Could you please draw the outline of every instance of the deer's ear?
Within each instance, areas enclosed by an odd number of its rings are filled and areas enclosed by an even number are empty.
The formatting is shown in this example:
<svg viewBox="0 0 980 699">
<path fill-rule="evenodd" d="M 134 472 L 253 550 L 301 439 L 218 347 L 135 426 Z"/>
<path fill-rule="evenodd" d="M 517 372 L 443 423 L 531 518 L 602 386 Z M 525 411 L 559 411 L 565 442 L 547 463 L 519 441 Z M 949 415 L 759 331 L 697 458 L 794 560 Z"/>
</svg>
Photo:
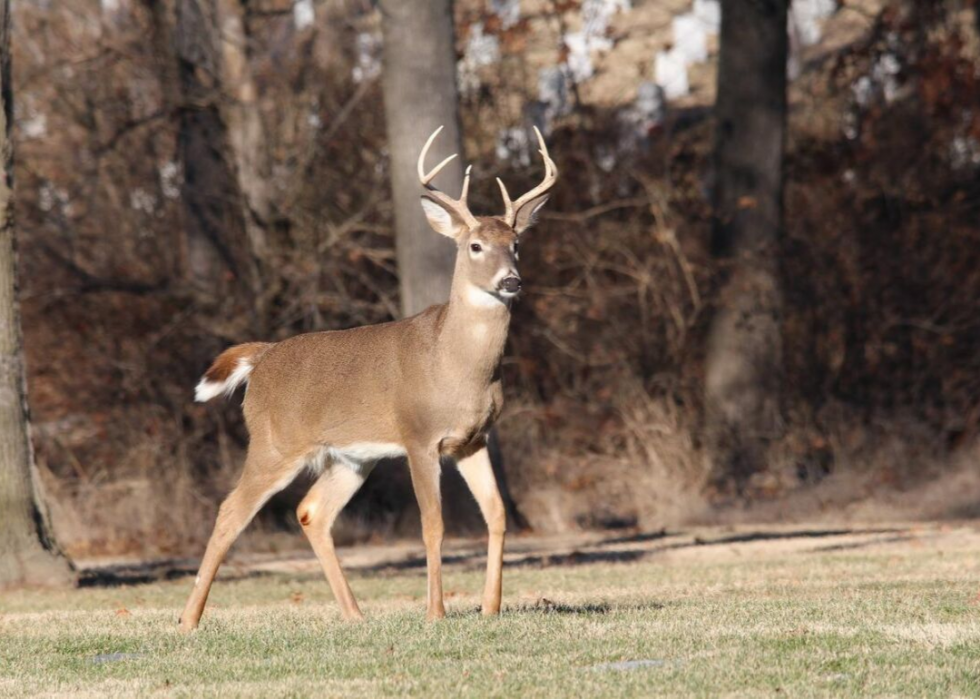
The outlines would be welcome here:
<svg viewBox="0 0 980 699">
<path fill-rule="evenodd" d="M 421 198 L 422 208 L 430 225 L 436 232 L 455 240 L 464 234 L 467 230 L 467 226 L 460 216 L 434 199 L 424 195 Z"/>
<path fill-rule="evenodd" d="M 540 211 L 549 198 L 547 193 L 528 202 L 517 211 L 515 221 L 514 228 L 515 232 L 519 235 L 523 234 L 526 230 L 535 224 Z"/>
</svg>

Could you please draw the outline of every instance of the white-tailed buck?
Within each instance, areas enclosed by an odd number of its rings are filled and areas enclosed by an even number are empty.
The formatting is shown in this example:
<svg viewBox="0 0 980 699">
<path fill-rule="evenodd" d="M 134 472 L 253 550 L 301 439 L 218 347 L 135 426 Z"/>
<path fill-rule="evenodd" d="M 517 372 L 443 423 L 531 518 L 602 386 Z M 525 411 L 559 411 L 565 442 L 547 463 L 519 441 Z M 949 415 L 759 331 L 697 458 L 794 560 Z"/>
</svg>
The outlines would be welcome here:
<svg viewBox="0 0 980 699">
<path fill-rule="evenodd" d="M 495 615 L 500 610 L 505 513 L 488 457 L 486 437 L 503 404 L 499 367 L 510 320 L 510 303 L 522 287 L 517 268 L 519 236 L 530 226 L 556 180 L 557 172 L 540 133 L 536 133 L 546 172 L 542 183 L 513 202 L 498 178 L 506 210 L 500 217 L 476 217 L 467 209 L 468 169 L 458 201 L 429 184 L 454 154 L 426 174 L 423 161 L 440 128 L 426 142 L 418 161 L 418 174 L 425 189 L 420 202 L 433 230 L 454 240 L 458 249 L 449 301 L 404 320 L 346 330 L 305 334 L 277 343 L 248 343 L 229 348 L 216 359 L 196 388 L 196 400 L 204 402 L 248 382 L 243 411 L 251 438 L 241 480 L 222 504 L 196 580 L 180 621 L 183 631 L 197 628 L 216 572 L 232 543 L 268 499 L 293 481 L 302 469 L 311 469 L 319 477 L 298 507 L 298 518 L 318 558 L 345 619 L 363 618 L 337 558 L 330 530 L 336 518 L 380 459 L 407 456 L 421 515 L 428 574 L 427 617 L 444 617 L 440 554 L 444 534 L 440 489 L 440 456 L 452 457 L 473 494 L 489 528 L 487 575 L 482 612 Z"/>
</svg>

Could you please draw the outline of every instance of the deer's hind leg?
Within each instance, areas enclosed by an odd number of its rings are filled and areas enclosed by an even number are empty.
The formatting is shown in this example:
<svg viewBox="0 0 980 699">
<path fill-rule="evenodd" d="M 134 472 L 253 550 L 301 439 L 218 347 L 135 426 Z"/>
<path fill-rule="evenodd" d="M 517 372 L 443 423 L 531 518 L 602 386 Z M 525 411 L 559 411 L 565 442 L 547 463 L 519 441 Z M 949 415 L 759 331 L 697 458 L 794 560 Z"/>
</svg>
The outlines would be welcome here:
<svg viewBox="0 0 980 699">
<path fill-rule="evenodd" d="M 229 549 L 244 529 L 266 502 L 290 483 L 305 464 L 302 460 L 286 459 L 272 453 L 254 441 L 249 449 L 242 475 L 237 485 L 221 504 L 213 531 L 208 543 L 195 583 L 180 619 L 180 630 L 187 632 L 197 628 L 214 578 Z"/>
<path fill-rule="evenodd" d="M 344 618 L 351 621 L 364 619 L 344 574 L 335 550 L 331 531 L 338 514 L 363 484 L 371 467 L 354 468 L 342 463 L 328 464 L 326 472 L 316 481 L 297 509 L 298 519 L 318 558 Z"/>
</svg>

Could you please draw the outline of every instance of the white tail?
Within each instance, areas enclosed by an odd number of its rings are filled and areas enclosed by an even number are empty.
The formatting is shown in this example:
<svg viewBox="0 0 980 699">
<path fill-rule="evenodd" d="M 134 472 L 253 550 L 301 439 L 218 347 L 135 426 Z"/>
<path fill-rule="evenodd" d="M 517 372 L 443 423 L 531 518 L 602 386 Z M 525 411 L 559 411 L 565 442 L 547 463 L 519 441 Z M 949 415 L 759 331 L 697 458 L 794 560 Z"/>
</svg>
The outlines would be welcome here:
<svg viewBox="0 0 980 699">
<path fill-rule="evenodd" d="M 229 395 L 242 384 L 246 382 L 254 367 L 249 360 L 239 360 L 238 364 L 229 377 L 222 382 L 214 382 L 202 377 L 200 381 L 195 388 L 195 401 L 204 403 L 221 394 Z"/>
<path fill-rule="evenodd" d="M 217 358 L 196 389 L 196 400 L 205 401 L 249 381 L 243 408 L 251 439 L 241 480 L 222 505 L 194 587 L 180 621 L 184 631 L 197 628 L 217 569 L 235 539 L 268 499 L 291 482 L 302 469 L 311 468 L 319 477 L 299 506 L 297 516 L 314 549 L 345 618 L 358 619 L 362 616 L 337 559 L 331 534 L 332 523 L 380 459 L 407 456 L 421 513 L 428 572 L 427 617 L 444 617 L 441 575 L 442 522 L 440 484 L 440 458 L 454 458 L 487 523 L 489 532 L 487 575 L 482 607 L 485 614 L 499 613 L 505 515 L 486 448 L 486 436 L 503 404 L 499 367 L 510 322 L 510 304 L 522 286 L 517 270 L 517 244 L 554 184 L 558 174 L 541 135 L 537 134 L 546 169 L 543 183 L 513 202 L 501 183 L 506 213 L 501 217 L 475 217 L 467 206 L 469 170 L 459 199 L 451 199 L 430 184 L 445 161 L 426 175 L 423 161 L 438 131 L 425 144 L 418 163 L 423 209 L 432 228 L 455 241 L 457 252 L 450 301 L 402 321 L 341 331 L 303 334 L 277 344 L 253 343 L 232 347 Z"/>
<path fill-rule="evenodd" d="M 195 389 L 195 402 L 206 402 L 221 394 L 230 395 L 241 385 L 247 381 L 258 359 L 271 345 L 267 343 L 248 343 L 230 348 L 220 355 L 201 379 Z"/>
</svg>

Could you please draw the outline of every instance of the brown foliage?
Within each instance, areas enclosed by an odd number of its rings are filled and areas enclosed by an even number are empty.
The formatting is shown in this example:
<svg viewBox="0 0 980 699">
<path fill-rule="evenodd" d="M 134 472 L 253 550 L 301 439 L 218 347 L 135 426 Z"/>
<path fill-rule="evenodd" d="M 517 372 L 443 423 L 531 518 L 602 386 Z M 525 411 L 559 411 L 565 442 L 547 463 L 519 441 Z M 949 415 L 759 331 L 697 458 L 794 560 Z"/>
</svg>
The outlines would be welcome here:
<svg viewBox="0 0 980 699">
<path fill-rule="evenodd" d="M 350 80 L 355 30 L 376 20 L 328 2 L 335 19 L 297 37 L 287 14 L 268 12 L 249 17 L 250 55 L 268 147 L 272 190 L 260 295 L 202 300 L 180 274 L 183 213 L 173 194 L 177 112 L 164 82 L 168 73 L 149 40 L 153 17 L 138 4 L 112 26 L 79 22 L 75 12 L 19 5 L 14 46 L 18 111 L 18 216 L 22 232 L 24 319 L 39 459 L 54 490 L 63 539 L 74 553 L 178 553 L 207 536 L 217 499 L 235 478 L 244 441 L 238 401 L 204 407 L 192 404 L 192 388 L 211 361 L 230 344 L 383 321 L 398 314 L 382 114 L 377 84 Z M 747 492 L 754 499 L 771 498 L 853 473 L 902 488 L 934 473 L 976 436 L 980 387 L 976 301 L 980 296 L 977 164 L 959 152 L 980 134 L 976 62 L 952 24 L 921 32 L 900 13 L 891 13 L 861 42 L 812 66 L 794 88 L 782 261 L 785 286 L 786 435 Z M 547 211 L 522 248 L 522 274 L 530 288 L 516 310 L 505 370 L 509 402 L 500 426 L 510 486 L 522 512 L 536 528 L 655 526 L 701 515 L 707 496 L 700 440 L 703 322 L 715 301 L 717 272 L 707 258 L 710 124 L 698 110 L 680 111 L 642 147 L 620 150 L 617 114 L 581 104 L 558 124 L 548 143 L 563 177 Z M 541 173 L 494 160 L 496 130 L 519 123 L 526 93 L 512 71 L 500 71 L 462 105 L 469 160 L 475 163 L 474 212 L 498 211 L 500 204 L 489 177 L 499 173 L 515 191 L 534 185 Z M 386 480 L 376 476 L 352 505 L 346 537 L 410 528 L 415 518 Z M 896 94 L 855 102 L 853 86 L 888 52 L 901 57 Z M 33 136 L 28 123 L 40 113 L 46 118 L 44 137 Z M 534 39 L 518 26 L 513 50 Z"/>
</svg>

